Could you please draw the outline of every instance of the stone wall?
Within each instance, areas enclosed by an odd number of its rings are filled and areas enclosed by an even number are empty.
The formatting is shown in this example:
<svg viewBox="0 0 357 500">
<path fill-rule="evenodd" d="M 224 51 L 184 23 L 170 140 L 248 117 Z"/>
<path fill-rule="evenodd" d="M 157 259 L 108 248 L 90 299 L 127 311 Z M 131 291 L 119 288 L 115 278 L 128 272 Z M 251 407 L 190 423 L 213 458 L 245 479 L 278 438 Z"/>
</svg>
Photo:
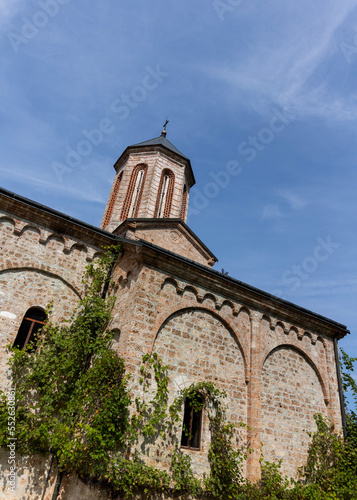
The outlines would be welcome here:
<svg viewBox="0 0 357 500">
<path fill-rule="evenodd" d="M 13 343 L 25 313 L 31 307 L 37 306 L 47 310 L 48 305 L 53 304 L 52 322 L 60 322 L 70 317 L 83 290 L 82 277 L 88 263 L 100 249 L 86 245 L 81 241 L 76 241 L 60 234 L 55 234 L 47 229 L 33 222 L 13 218 L 3 212 L 0 216 L 0 329 L 0 385 L 4 383 L 3 376 L 6 372 L 6 363 L 8 356 L 5 346 Z"/>
<path fill-rule="evenodd" d="M 247 475 L 254 478 L 259 475 L 260 441 L 265 444 L 266 458 L 275 461 L 286 457 L 285 471 L 292 475 L 306 457 L 309 440 L 308 432 L 314 430 L 313 414 L 319 412 L 330 417 L 340 429 L 341 424 L 336 371 L 332 338 L 312 328 L 307 331 L 306 320 L 296 315 L 295 321 L 261 307 L 254 307 L 227 289 L 225 295 L 209 289 L 198 285 L 194 275 L 188 280 L 186 271 L 178 265 L 168 273 L 156 266 L 145 264 L 137 249 L 135 255 L 127 253 L 117 268 L 115 278 L 120 285 L 113 323 L 120 331 L 118 349 L 133 374 L 133 388 L 140 375 L 138 371 L 143 353 L 156 351 L 170 367 L 170 390 L 173 397 L 178 394 L 179 388 L 193 382 L 212 381 L 228 392 L 229 417 L 234 421 L 248 423 L 251 428 L 246 436 L 241 436 L 241 442 L 247 440 L 254 453 L 247 458 Z M 207 469 L 207 451 L 209 440 L 206 420 L 203 434 L 202 451 L 190 451 L 198 473 Z M 287 423 L 298 417 L 300 423 L 287 432 Z M 178 429 L 177 440 L 181 436 Z"/>
<path fill-rule="evenodd" d="M 308 432 L 314 429 L 312 414 L 318 411 L 332 419 L 339 429 L 341 421 L 336 371 L 332 338 L 338 327 L 319 317 L 261 293 L 212 271 L 135 241 L 124 242 L 124 252 L 113 271 L 116 298 L 111 325 L 117 331 L 115 347 L 132 375 L 131 382 L 133 395 L 139 393 L 140 366 L 143 354 L 157 351 L 170 367 L 170 400 L 179 394 L 179 390 L 193 382 L 208 381 L 227 391 L 228 417 L 235 422 L 246 422 L 250 428 L 237 436 L 236 447 L 246 442 L 254 451 L 247 459 L 246 474 L 253 479 L 259 476 L 260 441 L 264 441 L 265 457 L 274 461 L 284 457 L 286 473 L 293 474 L 305 458 L 309 441 Z M 86 264 L 100 251 L 100 244 L 89 243 L 96 235 L 85 229 L 76 240 L 77 227 L 69 225 L 61 232 L 27 219 L 3 213 L 0 218 L 1 251 L 0 258 L 0 368 L 3 387 L 9 382 L 6 377 L 7 344 L 13 342 L 25 312 L 32 306 L 46 307 L 49 302 L 53 303 L 53 319 L 57 322 L 69 317 L 83 291 L 81 281 Z M 18 480 L 21 488 L 16 500 L 39 498 L 37 489 L 44 487 L 48 465 L 39 463 L 36 467 L 20 467 Z M 207 471 L 207 452 L 210 438 L 206 414 L 203 425 L 202 446 L 199 451 L 189 450 L 197 475 Z M 65 480 L 61 493 L 63 500 L 84 495 L 98 499 L 98 492 L 72 479 Z M 149 464 L 168 467 L 167 459 L 151 449 L 146 457 Z M 180 425 L 177 430 L 177 441 L 182 433 Z M 33 476 L 36 468 L 40 476 Z"/>
<path fill-rule="evenodd" d="M 307 460 L 307 451 L 310 440 L 308 433 L 315 429 L 313 415 L 317 413 L 327 416 L 327 412 L 322 389 L 318 376 L 314 368 L 302 353 L 291 347 L 282 346 L 272 351 L 265 361 L 262 372 L 262 441 L 264 445 L 263 451 L 265 459 L 274 462 L 282 459 L 282 471 L 290 476 L 296 476 L 297 467 L 302 466 Z"/>
</svg>

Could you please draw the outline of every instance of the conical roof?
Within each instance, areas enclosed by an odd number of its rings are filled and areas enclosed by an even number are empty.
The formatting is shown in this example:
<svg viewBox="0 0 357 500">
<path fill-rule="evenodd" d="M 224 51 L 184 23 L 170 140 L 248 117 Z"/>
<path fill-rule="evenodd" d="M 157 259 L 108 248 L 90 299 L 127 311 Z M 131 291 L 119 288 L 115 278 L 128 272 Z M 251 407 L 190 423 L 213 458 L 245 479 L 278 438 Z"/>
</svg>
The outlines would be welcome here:
<svg viewBox="0 0 357 500">
<path fill-rule="evenodd" d="M 187 160 L 189 159 L 173 145 L 162 133 L 159 137 L 150 140 L 135 144 L 128 147 L 135 147 L 150 146 L 161 145 L 165 147 L 183 158 Z"/>
</svg>

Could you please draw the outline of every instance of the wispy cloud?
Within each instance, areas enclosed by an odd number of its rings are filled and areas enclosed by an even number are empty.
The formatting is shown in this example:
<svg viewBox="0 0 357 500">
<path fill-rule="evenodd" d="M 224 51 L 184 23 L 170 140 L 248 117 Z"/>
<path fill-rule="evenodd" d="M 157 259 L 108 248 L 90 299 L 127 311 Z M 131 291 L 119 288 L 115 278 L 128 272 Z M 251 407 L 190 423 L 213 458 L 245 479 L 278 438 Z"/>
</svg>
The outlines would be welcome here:
<svg viewBox="0 0 357 500">
<path fill-rule="evenodd" d="M 299 294 L 310 297 L 319 296 L 339 296 L 353 294 L 355 295 L 357 292 L 357 280 L 353 279 L 345 279 L 347 280 L 337 279 L 333 280 L 329 279 L 324 279 L 320 280 L 307 280 L 301 288 L 299 288 Z"/>
<path fill-rule="evenodd" d="M 287 203 L 292 210 L 299 210 L 303 208 L 307 205 L 307 201 L 304 199 L 299 195 L 298 194 L 287 189 L 286 189 L 279 191 L 279 194 L 283 200 Z"/>
<path fill-rule="evenodd" d="M 338 3 L 328 2 L 328 7 L 319 2 L 308 8 L 305 14 L 301 14 L 301 9 L 296 3 L 294 6 L 284 5 L 277 14 L 279 23 L 264 26 L 262 33 L 257 32 L 250 44 L 249 51 L 245 50 L 243 56 L 236 65 L 219 64 L 205 69 L 211 76 L 241 91 L 235 93 L 236 98 L 244 101 L 248 95 L 252 96 L 256 111 L 265 114 L 274 102 L 282 106 L 293 106 L 301 116 L 319 116 L 331 119 L 357 119 L 357 101 L 356 96 L 331 95 L 328 89 L 328 82 L 323 70 L 321 75 L 317 74 L 327 60 L 334 55 L 337 50 L 336 32 L 344 25 L 351 13 L 357 6 L 355 0 L 346 0 Z M 260 97 L 259 102 L 256 98 L 257 93 Z"/>
<path fill-rule="evenodd" d="M 5 25 L 23 9 L 25 5 L 25 0 L 0 0 L 0 29 Z"/>
<path fill-rule="evenodd" d="M 284 215 L 281 211 L 278 205 L 274 204 L 269 204 L 264 206 L 262 216 L 262 220 L 272 220 L 276 221 L 280 220 L 285 217 L 284 216 Z"/>
<path fill-rule="evenodd" d="M 74 187 L 50 181 L 34 175 L 30 175 L 16 169 L 8 169 L 0 167 L 0 171 L 3 176 L 11 178 L 12 182 L 17 179 L 18 183 L 29 185 L 34 189 L 39 191 L 44 190 L 63 197 L 76 198 L 80 201 L 90 201 L 94 203 L 100 203 L 104 204 L 107 200 L 105 196 L 98 192 L 95 186 L 85 182 L 84 178 L 82 184 L 80 184 L 78 189 L 74 188 Z"/>
</svg>

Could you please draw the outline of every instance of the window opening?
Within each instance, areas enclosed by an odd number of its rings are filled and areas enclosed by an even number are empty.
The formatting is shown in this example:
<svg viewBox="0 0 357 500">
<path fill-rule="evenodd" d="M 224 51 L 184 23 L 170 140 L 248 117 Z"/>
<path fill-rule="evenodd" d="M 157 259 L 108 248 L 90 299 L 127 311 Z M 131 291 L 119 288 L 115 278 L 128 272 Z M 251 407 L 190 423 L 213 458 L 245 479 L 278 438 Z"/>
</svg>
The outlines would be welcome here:
<svg viewBox="0 0 357 500">
<path fill-rule="evenodd" d="M 158 217 L 160 218 L 164 216 L 164 212 L 166 201 L 168 188 L 169 180 L 169 176 L 165 175 L 163 179 L 162 189 L 161 194 L 158 212 Z"/>
<path fill-rule="evenodd" d="M 141 201 L 146 176 L 147 166 L 143 164 L 138 164 L 133 170 L 125 198 L 121 215 L 121 220 L 124 220 L 128 218 L 133 218 L 137 217 Z"/>
<path fill-rule="evenodd" d="M 19 349 L 25 349 L 28 344 L 32 342 L 33 344 L 32 348 L 27 351 L 32 352 L 36 350 L 36 342 L 37 334 L 44 324 L 47 318 L 46 313 L 40 308 L 33 307 L 28 310 L 25 315 L 23 319 L 19 329 L 13 346 Z"/>
<path fill-rule="evenodd" d="M 181 441 L 181 447 L 191 449 L 200 449 L 201 439 L 202 415 L 202 410 L 196 411 L 192 406 L 190 398 L 186 398 L 185 403 L 184 415 L 182 432 Z M 202 399 L 200 397 L 197 402 L 202 403 Z"/>
<path fill-rule="evenodd" d="M 168 218 L 170 217 L 174 186 L 175 178 L 174 174 L 170 169 L 165 169 L 162 173 L 159 186 L 155 209 L 155 217 L 164 218 Z"/>
<path fill-rule="evenodd" d="M 135 185 L 132 201 L 131 206 L 129 212 L 129 218 L 135 217 L 136 212 L 138 207 L 138 203 L 140 198 L 140 194 L 143 182 L 144 172 L 144 170 L 140 170 L 138 173 Z"/>
</svg>

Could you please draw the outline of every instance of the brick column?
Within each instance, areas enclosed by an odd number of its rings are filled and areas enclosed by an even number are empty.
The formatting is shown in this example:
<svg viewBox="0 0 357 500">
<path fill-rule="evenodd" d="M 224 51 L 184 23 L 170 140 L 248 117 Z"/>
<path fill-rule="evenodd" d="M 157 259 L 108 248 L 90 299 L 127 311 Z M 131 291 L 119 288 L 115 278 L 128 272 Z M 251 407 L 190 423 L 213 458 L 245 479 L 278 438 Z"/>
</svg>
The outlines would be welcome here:
<svg viewBox="0 0 357 500">
<path fill-rule="evenodd" d="M 260 466 L 261 428 L 261 372 L 260 368 L 261 364 L 262 340 L 260 330 L 260 314 L 256 312 L 252 312 L 252 326 L 250 350 L 250 374 L 248 386 L 248 406 L 247 410 L 248 438 L 248 447 L 254 451 L 247 456 L 247 477 L 252 480 L 256 480 L 260 478 Z"/>
</svg>

